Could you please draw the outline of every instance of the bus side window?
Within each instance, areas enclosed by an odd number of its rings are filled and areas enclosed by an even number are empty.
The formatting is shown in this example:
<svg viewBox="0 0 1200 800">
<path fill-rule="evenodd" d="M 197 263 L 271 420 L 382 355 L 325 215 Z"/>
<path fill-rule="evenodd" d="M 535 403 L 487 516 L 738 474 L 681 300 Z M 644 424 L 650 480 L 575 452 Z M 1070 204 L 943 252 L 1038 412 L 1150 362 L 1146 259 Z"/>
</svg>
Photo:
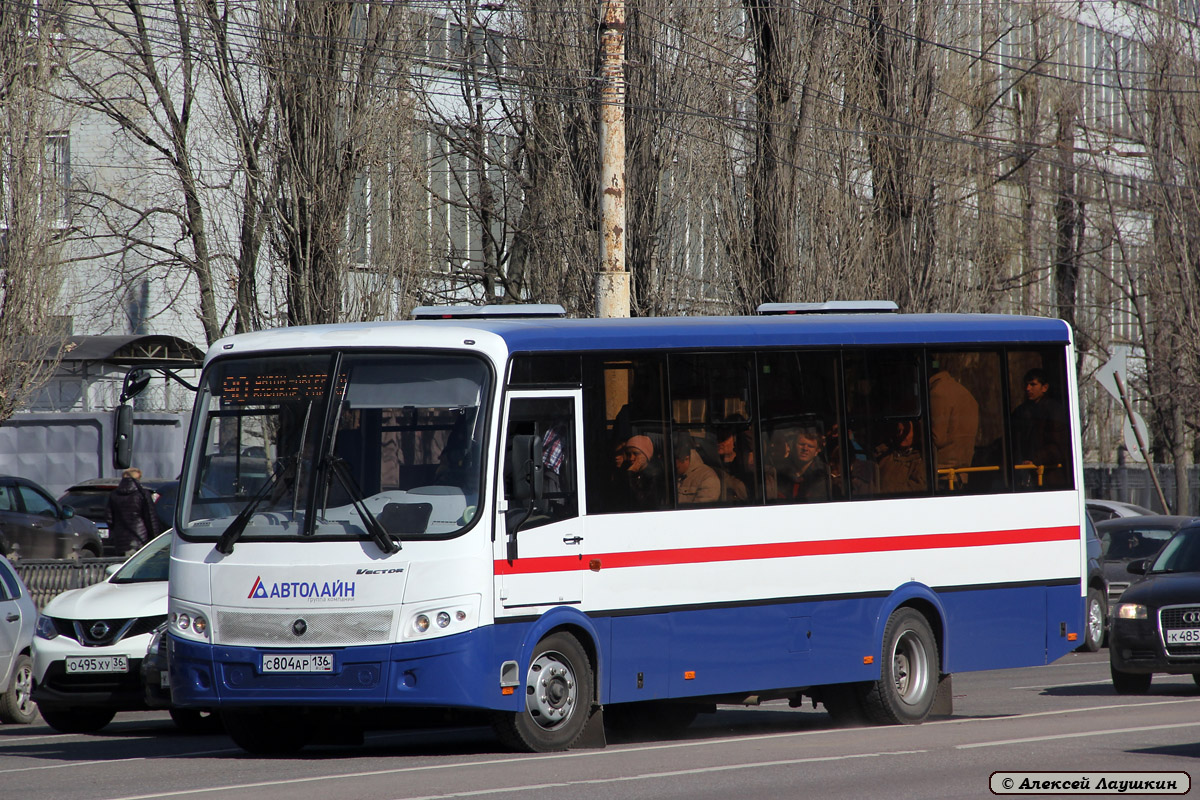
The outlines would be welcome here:
<svg viewBox="0 0 1200 800">
<path fill-rule="evenodd" d="M 815 352 L 769 351 L 758 354 L 758 393 L 762 409 L 761 427 L 763 443 L 763 483 L 767 503 L 802 503 L 844 498 L 845 482 L 841 465 L 844 456 L 838 438 L 838 388 L 836 356 L 832 353 Z"/>
<path fill-rule="evenodd" d="M 508 516 L 521 516 L 521 527 L 527 529 L 578 516 L 576 480 L 575 428 L 571 400 L 567 398 L 514 398 L 510 406 L 505 449 L 505 464 L 503 474 L 505 496 L 508 501 Z M 515 480 L 525 465 L 514 463 L 514 444 L 518 437 L 526 437 L 540 450 L 541 496 L 527 501 L 516 491 Z M 532 509 L 526 507 L 531 501 Z"/>
<path fill-rule="evenodd" d="M 1009 486 L 1004 431 L 1004 404 L 1000 353 L 995 351 L 932 351 L 928 353 L 930 397 L 930 421 L 935 457 L 936 490 L 939 494 L 990 493 L 1006 491 Z"/>
<path fill-rule="evenodd" d="M 759 484 L 753 432 L 754 406 L 751 389 L 755 360 L 752 352 L 736 353 L 697 353 L 673 354 L 668 358 L 672 415 L 672 461 L 675 469 L 676 503 L 680 506 L 703 504 L 738 505 L 759 502 Z"/>
<path fill-rule="evenodd" d="M 1061 349 L 1039 350 L 1009 350 L 1008 355 L 1009 418 L 1013 458 L 1014 484 L 1018 490 L 1038 491 L 1072 488 L 1074 475 L 1068 417 L 1065 403 L 1066 365 Z"/>
<path fill-rule="evenodd" d="M 661 355 L 638 353 L 628 354 L 585 355 L 583 364 L 584 428 L 587 458 L 586 485 L 588 514 L 614 513 L 667 509 L 673 507 L 666 459 L 669 455 L 666 372 L 666 359 Z"/>
<path fill-rule="evenodd" d="M 844 357 L 847 409 L 847 466 L 850 476 L 851 500 L 884 496 L 924 494 L 928 492 L 929 449 L 925 435 L 928 420 L 923 400 L 921 353 L 915 350 L 898 349 L 894 350 L 848 351 Z M 886 485 L 881 473 L 887 473 Z"/>
</svg>

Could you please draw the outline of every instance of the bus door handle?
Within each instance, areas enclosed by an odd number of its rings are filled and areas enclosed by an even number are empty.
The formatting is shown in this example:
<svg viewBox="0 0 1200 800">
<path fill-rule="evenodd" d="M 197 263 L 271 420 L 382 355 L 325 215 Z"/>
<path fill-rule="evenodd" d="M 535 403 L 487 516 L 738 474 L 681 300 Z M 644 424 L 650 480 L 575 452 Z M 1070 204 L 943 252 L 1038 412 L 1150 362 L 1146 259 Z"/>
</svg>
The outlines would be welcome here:
<svg viewBox="0 0 1200 800">
<path fill-rule="evenodd" d="M 576 536 L 564 536 L 562 540 L 564 544 L 580 544 L 583 540 L 582 536 L 574 535 Z"/>
</svg>

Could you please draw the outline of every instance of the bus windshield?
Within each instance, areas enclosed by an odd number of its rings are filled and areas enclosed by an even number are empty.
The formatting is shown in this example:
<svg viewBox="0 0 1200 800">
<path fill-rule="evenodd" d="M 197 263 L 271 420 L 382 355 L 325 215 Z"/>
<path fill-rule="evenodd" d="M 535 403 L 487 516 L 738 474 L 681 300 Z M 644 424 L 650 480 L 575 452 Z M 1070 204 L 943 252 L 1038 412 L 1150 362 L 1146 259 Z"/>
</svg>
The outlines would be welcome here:
<svg viewBox="0 0 1200 800">
<path fill-rule="evenodd" d="M 180 533 L 189 537 L 226 537 L 244 540 L 303 536 L 367 538 L 374 533 L 394 539 L 454 535 L 471 523 L 479 504 L 483 426 L 482 404 L 487 395 L 489 370 L 480 358 L 442 354 L 340 354 L 290 354 L 219 360 L 208 367 L 199 389 L 188 456 L 181 484 Z"/>
</svg>

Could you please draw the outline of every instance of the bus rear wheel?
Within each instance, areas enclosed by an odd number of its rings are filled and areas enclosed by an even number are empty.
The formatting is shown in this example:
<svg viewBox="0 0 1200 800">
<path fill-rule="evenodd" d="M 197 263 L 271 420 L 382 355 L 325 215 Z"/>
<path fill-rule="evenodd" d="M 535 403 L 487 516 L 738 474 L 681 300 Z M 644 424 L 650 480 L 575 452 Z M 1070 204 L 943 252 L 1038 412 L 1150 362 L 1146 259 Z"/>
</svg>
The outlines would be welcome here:
<svg viewBox="0 0 1200 800">
<path fill-rule="evenodd" d="M 883 637 L 883 660 L 880 679 L 872 683 L 863 696 L 863 709 L 870 721 L 879 724 L 916 724 L 925 720 L 933 707 L 938 686 L 939 666 L 937 643 L 929 623 L 923 615 L 911 608 L 899 608 L 889 618 Z"/>
<path fill-rule="evenodd" d="M 516 712 L 497 712 L 494 718 L 494 728 L 498 737 L 505 746 L 515 750 L 529 752 L 549 752 L 567 749 L 578 740 L 589 718 L 594 696 L 592 668 L 586 653 L 576 638 L 566 632 L 558 632 L 544 638 L 535 647 L 525 681 L 526 701 L 524 710 Z"/>
</svg>

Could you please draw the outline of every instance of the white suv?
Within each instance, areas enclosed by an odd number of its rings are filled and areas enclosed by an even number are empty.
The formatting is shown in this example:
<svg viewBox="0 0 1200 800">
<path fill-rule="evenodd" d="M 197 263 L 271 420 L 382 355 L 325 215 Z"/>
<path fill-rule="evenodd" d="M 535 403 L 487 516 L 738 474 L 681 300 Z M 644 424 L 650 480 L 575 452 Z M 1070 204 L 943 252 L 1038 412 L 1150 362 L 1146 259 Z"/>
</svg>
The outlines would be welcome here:
<svg viewBox="0 0 1200 800">
<path fill-rule="evenodd" d="M 37 611 L 27 588 L 6 558 L 0 555 L 0 723 L 31 723 L 37 714 L 37 708 L 31 697 L 32 681 L 32 669 L 31 652 Z"/>
<path fill-rule="evenodd" d="M 148 709 L 140 668 L 155 629 L 165 622 L 167 614 L 168 573 L 171 537 L 169 533 L 157 537 L 127 560 L 105 582 L 62 593 L 49 602 L 38 619 L 33 649 L 33 696 L 45 721 L 60 732 L 81 733 L 98 731 L 111 721 L 117 712 Z"/>
</svg>

